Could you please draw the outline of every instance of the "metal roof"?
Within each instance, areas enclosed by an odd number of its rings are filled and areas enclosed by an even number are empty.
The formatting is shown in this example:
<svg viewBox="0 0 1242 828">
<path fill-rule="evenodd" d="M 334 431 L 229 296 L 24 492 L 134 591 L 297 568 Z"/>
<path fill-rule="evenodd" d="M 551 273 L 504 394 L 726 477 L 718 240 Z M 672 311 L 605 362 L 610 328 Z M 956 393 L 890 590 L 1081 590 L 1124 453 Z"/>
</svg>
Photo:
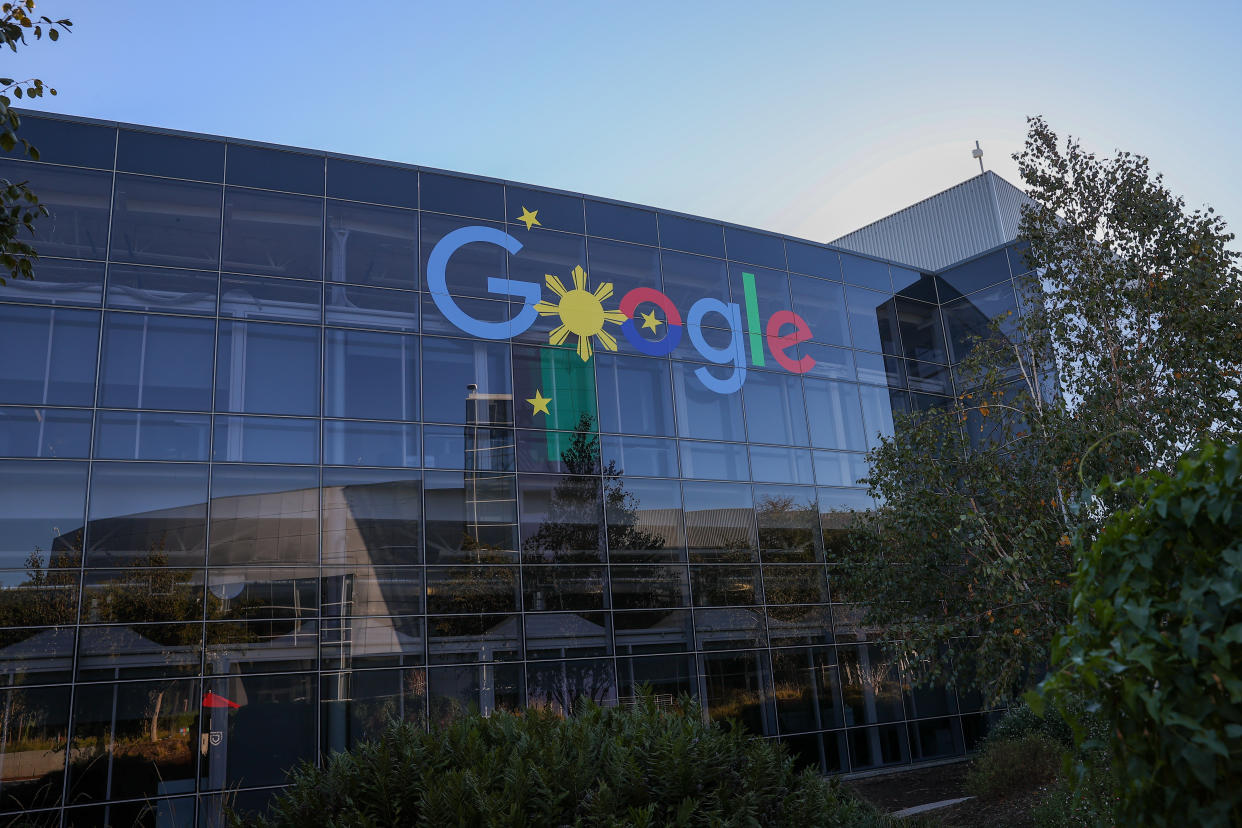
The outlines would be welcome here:
<svg viewBox="0 0 1242 828">
<path fill-rule="evenodd" d="M 992 172 L 988 171 L 830 242 L 842 248 L 903 263 L 925 271 L 938 271 L 1011 241 L 1017 237 L 1022 205 L 1033 202 L 1023 191 Z"/>
</svg>

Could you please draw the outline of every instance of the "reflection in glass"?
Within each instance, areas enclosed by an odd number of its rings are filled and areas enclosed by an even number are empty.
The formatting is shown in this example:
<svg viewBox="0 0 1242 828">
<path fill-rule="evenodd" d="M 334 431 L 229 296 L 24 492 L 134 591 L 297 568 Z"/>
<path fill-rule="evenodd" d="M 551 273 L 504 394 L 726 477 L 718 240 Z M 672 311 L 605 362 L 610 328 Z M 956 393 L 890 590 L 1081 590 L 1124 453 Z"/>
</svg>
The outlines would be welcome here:
<svg viewBox="0 0 1242 828">
<path fill-rule="evenodd" d="M 703 677 L 707 710 L 713 720 L 739 719 L 748 731 L 757 735 L 776 735 L 775 711 L 772 702 L 772 678 L 767 651 L 749 652 L 721 653 L 703 653 L 699 655 L 700 673 Z"/>
<path fill-rule="evenodd" d="M 414 424 L 324 420 L 324 464 L 359 466 L 416 467 L 420 465 L 419 454 L 419 427 Z"/>
<path fill-rule="evenodd" d="M 747 447 L 743 444 L 737 444 L 682 440 L 679 441 L 680 461 L 683 476 L 691 478 L 746 481 L 749 477 L 749 466 L 747 458 Z"/>
<path fill-rule="evenodd" d="M 60 461 L 34 461 L 0 460 L 0 490 L 6 493 L 0 501 L 0 561 L 6 569 L 20 569 L 36 563 L 39 568 L 49 566 L 49 556 L 55 559 L 51 566 L 74 567 L 80 565 L 87 476 L 87 463 Z"/>
<path fill-rule="evenodd" d="M 520 660 L 524 654 L 520 615 L 471 615 L 428 617 L 429 661 L 433 664 L 510 661 Z"/>
<path fill-rule="evenodd" d="M 899 297 L 895 300 L 895 310 L 899 323 L 904 356 L 908 359 L 940 363 L 946 363 L 945 341 L 939 310 L 936 306 Z"/>
<path fill-rule="evenodd" d="M 423 427 L 425 462 L 428 467 L 485 471 L 513 471 L 515 467 L 515 433 L 510 429 L 479 426 L 427 426 Z"/>
<path fill-rule="evenodd" d="M 138 463 L 96 463 L 92 470 L 89 517 L 87 527 L 87 554 L 89 567 L 124 564 L 147 565 L 202 566 L 206 538 L 207 470 L 206 465 Z"/>
<path fill-rule="evenodd" d="M 549 611 L 571 611 L 604 609 L 606 605 L 606 593 L 604 581 L 604 568 L 600 566 L 559 565 L 555 566 L 527 566 L 522 567 L 522 579 L 524 598 L 523 608 L 527 613 Z"/>
<path fill-rule="evenodd" d="M 86 411 L 39 408 L 5 407 L 0 409 L 0 457 L 86 458 L 90 453 L 91 412 Z"/>
<path fill-rule="evenodd" d="M 213 461 L 269 463 L 317 463 L 319 456 L 319 425 L 317 420 L 288 418 L 217 415 L 214 420 Z"/>
<path fill-rule="evenodd" d="M 517 559 L 518 542 L 516 481 L 513 475 L 427 471 L 425 475 L 425 502 L 427 513 L 426 538 L 428 563 L 454 563 L 468 561 L 483 563 L 496 563 Z"/>
<path fill-rule="evenodd" d="M 38 559 L 31 557 L 24 570 L 0 570 L 0 625 L 6 628 L 21 627 L 49 626 L 74 623 L 77 617 L 78 577 L 68 565 L 71 561 L 63 559 L 45 567 Z"/>
<path fill-rule="evenodd" d="M 812 468 L 811 453 L 804 449 L 785 448 L 778 446 L 767 446 L 751 445 L 749 448 L 752 479 L 758 482 L 814 483 Z"/>
<path fill-rule="evenodd" d="M 754 486 L 755 507 L 761 552 L 764 562 L 806 562 L 822 560 L 822 548 L 819 535 L 815 494 L 812 489 L 788 486 Z"/>
<path fill-rule="evenodd" d="M 317 680 L 314 675 L 259 675 L 222 676 L 205 680 L 200 725 L 202 732 L 219 734 L 219 739 L 210 738 L 200 745 L 199 790 L 217 790 L 280 784 L 285 780 L 285 770 L 304 759 L 313 761 L 315 746 Z"/>
<path fill-rule="evenodd" d="M 660 436 L 670 436 L 674 434 L 669 362 L 665 360 L 597 353 L 594 358 L 596 374 L 598 378 L 600 429 L 606 432 Z M 641 404 L 635 404 L 635 400 L 642 400 Z"/>
<path fill-rule="evenodd" d="M 425 668 L 341 672 L 321 675 L 322 749 L 324 754 L 346 751 L 362 743 L 377 740 L 393 720 L 424 726 L 426 722 L 427 677 Z"/>
<path fill-rule="evenodd" d="M 860 481 L 869 476 L 870 470 L 864 453 L 816 451 L 813 456 L 816 478 L 821 485 L 842 486 L 858 486 L 863 485 Z"/>
<path fill-rule="evenodd" d="M 667 655 L 636 658 L 616 658 L 618 677 L 618 702 L 623 705 L 633 703 L 644 686 L 651 692 L 657 705 L 670 706 L 683 695 L 698 697 L 698 684 L 693 655 Z"/>
<path fill-rule="evenodd" d="M 852 770 L 856 771 L 896 764 L 906 764 L 909 760 L 909 749 L 905 725 L 897 725 L 851 729 L 848 733 Z"/>
<path fill-rule="evenodd" d="M 423 398 L 423 420 L 430 422 L 463 424 L 513 425 L 513 394 L 508 344 L 500 342 L 422 337 Z"/>
<path fill-rule="evenodd" d="M 654 480 L 625 480 L 621 475 L 605 476 L 604 492 L 609 560 L 641 563 L 685 560 L 685 537 L 678 484 L 674 481 Z"/>
<path fill-rule="evenodd" d="M 429 702 L 430 721 L 434 724 L 443 724 L 468 712 L 474 712 L 486 715 L 497 709 L 516 710 L 524 705 L 526 697 L 522 665 L 502 665 L 478 664 L 455 667 L 430 668 L 428 672 L 430 693 Z"/>
<path fill-rule="evenodd" d="M 287 564 L 317 564 L 319 560 L 319 472 L 317 468 L 271 466 L 217 465 L 212 470 L 211 533 L 209 560 L 210 565 Z"/>
<path fill-rule="evenodd" d="M 6 301 L 50 305 L 75 305 L 89 307 L 98 307 L 101 301 L 104 278 L 104 264 L 100 262 L 85 262 L 53 259 L 42 255 L 34 266 L 34 279 L 7 279 L 5 284 L 0 286 L 0 301 Z"/>
<path fill-rule="evenodd" d="M 615 469 L 617 473 L 631 476 L 678 477 L 678 464 L 676 443 L 670 439 L 634 437 L 618 437 L 604 434 L 601 438 L 603 465 Z"/>
<path fill-rule="evenodd" d="M 214 270 L 219 260 L 221 198 L 221 186 L 118 174 L 113 208 L 110 258 L 116 261 Z"/>
<path fill-rule="evenodd" d="M 586 659 L 532 663 L 527 665 L 527 704 L 533 707 L 543 707 L 564 715 L 572 715 L 584 702 L 605 705 L 615 702 L 616 694 L 615 668 L 612 659 Z"/>
<path fill-rule="evenodd" d="M 524 475 L 519 478 L 519 487 L 523 557 L 527 562 L 554 563 L 578 563 L 603 560 L 603 507 L 599 477 L 577 475 Z"/>
<path fill-rule="evenodd" d="M 842 726 L 841 693 L 837 670 L 835 649 L 828 647 L 773 651 L 772 659 L 777 715 L 782 733 L 795 733 L 828 729 Z"/>
<path fill-rule="evenodd" d="M 504 248 L 491 244 L 467 244 L 452 254 L 445 268 L 446 282 L 453 296 L 485 297 L 495 299 L 502 298 L 488 290 L 488 278 L 505 278 L 507 273 L 507 254 Z M 440 240 L 455 230 L 468 226 L 480 226 L 501 229 L 499 225 L 489 222 L 434 214 L 423 212 L 421 216 L 420 234 L 421 240 L 419 273 L 423 274 L 422 287 L 426 290 L 431 290 L 425 278 L 430 254 Z M 501 305 L 502 312 L 507 315 L 487 319 L 486 321 L 501 321 L 509 319 L 507 305 Z"/>
<path fill-rule="evenodd" d="M 126 625 L 84 626 L 79 629 L 76 680 L 83 681 L 188 677 L 200 674 L 204 644 L 201 611 L 202 580 L 200 576 L 196 585 L 199 591 L 196 603 L 201 619 L 188 623 L 130 623 Z M 160 595 L 143 596 L 131 603 L 124 615 L 137 618 L 145 617 L 141 608 L 143 603 L 159 604 Z"/>
<path fill-rule="evenodd" d="M 759 565 L 705 565 L 691 564 L 690 573 L 695 606 L 701 607 L 758 605 L 763 602 Z"/>
<path fill-rule="evenodd" d="M 422 511 L 420 472 L 371 469 L 340 469 L 326 468 L 323 472 L 322 507 L 323 563 L 359 566 L 416 565 L 422 561 L 420 523 Z"/>
<path fill-rule="evenodd" d="M 213 316 L 217 311 L 218 276 L 215 272 L 138 266 L 112 265 L 108 272 L 106 303 L 108 307 L 142 311 Z"/>
<path fill-rule="evenodd" d="M 310 415 L 319 414 L 319 329 L 307 326 L 254 322 L 238 322 L 220 321 L 217 340 L 216 410 L 229 412 Z"/>
<path fill-rule="evenodd" d="M 326 618 L 320 624 L 320 669 L 354 669 L 417 665 L 425 664 L 425 619 L 421 617 L 402 616 L 387 618 Z"/>
<path fill-rule="evenodd" d="M 99 401 L 102 406 L 207 411 L 211 406 L 211 383 L 214 325 L 211 320 L 175 318 L 155 315 L 111 312 L 105 318 L 100 373 Z"/>
<path fill-rule="evenodd" d="M 672 652 L 688 652 L 694 650 L 692 615 L 689 609 L 618 612 L 613 613 L 614 633 L 618 654 L 632 654 Z"/>
<path fill-rule="evenodd" d="M 321 320 L 321 288 L 319 284 L 307 281 L 247 276 L 223 275 L 220 282 L 220 316 L 241 319 L 284 321 L 318 324 Z"/>
<path fill-rule="evenodd" d="M 368 419 L 418 420 L 418 337 L 387 333 L 338 330 L 327 330 L 325 342 L 324 378 L 324 409 L 327 416 Z"/>
<path fill-rule="evenodd" d="M 757 371 L 748 375 L 743 391 L 749 439 L 754 442 L 784 445 L 806 445 L 808 441 L 806 418 L 806 405 L 803 400 L 802 385 L 799 377 L 791 374 Z"/>
<path fill-rule="evenodd" d="M 686 482 L 682 484 L 688 545 L 692 562 L 738 562 L 755 560 L 757 541 L 754 524 L 754 510 L 750 485 L 744 484 Z"/>
<path fill-rule="evenodd" d="M 759 609 L 732 607 L 728 608 L 694 609 L 697 649 L 706 651 L 713 650 L 763 647 L 767 645 L 763 614 Z"/>
<path fill-rule="evenodd" d="M 691 363 L 673 362 L 673 381 L 679 436 L 692 438 L 739 442 L 745 440 L 745 432 L 740 394 L 720 394 L 708 389 L 694 374 L 701 366 Z M 720 374 L 721 368 L 715 368 L 716 374 Z"/>
<path fill-rule="evenodd" d="M 834 640 L 831 611 L 827 605 L 769 605 L 766 609 L 770 646 L 788 646 L 831 644 Z"/>
<path fill-rule="evenodd" d="M 812 445 L 818 448 L 844 449 L 861 451 L 868 448 L 863 427 L 857 386 L 853 384 L 807 379 L 804 383 Z"/>
<path fill-rule="evenodd" d="M 524 615 L 527 659 L 576 658 L 611 655 L 610 615 L 605 612 L 568 612 L 564 613 L 539 613 Z"/>
<path fill-rule="evenodd" d="M 614 564 L 609 567 L 609 577 L 613 608 L 621 610 L 685 607 L 691 603 L 686 567 L 682 565 L 622 565 Z"/>
<path fill-rule="evenodd" d="M 35 221 L 32 244 L 41 256 L 58 256 L 91 259 L 105 259 L 112 185 L 110 173 L 66 168 L 30 162 L 20 163 L 0 160 L 0 177 L 13 182 L 26 182 L 50 214 Z M 36 275 L 41 267 L 40 263 L 35 265 Z"/>
<path fill-rule="evenodd" d="M 844 709 L 847 725 L 882 723 L 902 720 L 903 708 L 900 669 L 895 658 L 876 645 L 840 647 L 838 652 L 844 701 Z"/>
<path fill-rule="evenodd" d="M 512 566 L 470 564 L 464 566 L 448 567 L 432 566 L 427 568 L 427 611 L 431 614 L 518 612 L 520 604 L 520 581 L 517 568 Z"/>
<path fill-rule="evenodd" d="M 895 355 L 900 355 L 900 342 L 893 298 L 890 294 L 849 286 L 846 292 L 853 346 L 859 349 Z"/>
<path fill-rule="evenodd" d="M 326 281 L 350 283 L 412 290 L 420 287 L 418 276 L 418 214 L 413 211 L 336 201 L 329 199 L 327 203 L 327 270 Z"/>
<path fill-rule="evenodd" d="M 222 269 L 228 271 L 319 280 L 322 276 L 323 235 L 322 200 L 315 198 L 228 188 L 225 195 L 223 256 Z"/>
<path fill-rule="evenodd" d="M 15 754 L 22 754 L 23 761 L 6 761 L 0 768 L 0 809 L 7 811 L 22 811 L 58 806 L 62 800 L 62 783 L 66 762 L 71 687 L 60 687 L 29 689 L 10 689 L 0 693 L 0 700 L 5 714 L 0 719 L 0 741 L 4 746 L 6 759 L 16 759 Z"/>
<path fill-rule="evenodd" d="M 94 399 L 95 360 L 98 348 L 99 312 L 91 311 L 0 305 L 0 350 L 6 357 L 0 361 L 0 403 L 91 406 Z"/>
<path fill-rule="evenodd" d="M 325 289 L 325 324 L 344 327 L 377 329 L 411 333 L 419 331 L 419 294 L 415 293 L 350 285 L 329 285 Z"/>
</svg>

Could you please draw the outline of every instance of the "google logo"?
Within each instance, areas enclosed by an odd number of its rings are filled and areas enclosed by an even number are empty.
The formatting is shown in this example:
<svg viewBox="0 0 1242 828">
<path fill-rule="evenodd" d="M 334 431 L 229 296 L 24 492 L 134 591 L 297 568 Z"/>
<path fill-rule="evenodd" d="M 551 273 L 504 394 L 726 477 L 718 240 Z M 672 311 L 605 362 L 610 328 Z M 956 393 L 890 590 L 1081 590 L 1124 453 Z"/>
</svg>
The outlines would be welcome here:
<svg viewBox="0 0 1242 828">
<path fill-rule="evenodd" d="M 489 293 L 523 299 L 520 311 L 507 322 L 492 322 L 476 319 L 461 309 L 448 290 L 446 270 L 453 253 L 469 243 L 485 243 L 499 246 L 514 255 L 524 246 L 512 235 L 492 227 L 470 226 L 451 231 L 438 242 L 430 254 L 427 271 L 428 287 L 433 301 L 448 321 L 464 333 L 483 339 L 506 339 L 523 333 L 541 316 L 558 316 L 561 322 L 549 333 L 549 344 L 562 345 L 575 336 L 578 356 L 584 361 L 591 359 L 593 341 L 614 352 L 618 342 L 607 326 L 616 325 L 621 335 L 639 352 L 651 356 L 666 356 L 680 344 L 684 329 L 696 351 L 711 364 L 732 366 L 731 375 L 720 379 L 703 366 L 694 373 L 707 389 L 720 394 L 734 393 L 744 385 L 748 364 L 765 368 L 767 354 L 784 369 L 797 374 L 807 373 L 816 363 L 812 356 L 792 357 L 788 351 L 811 337 L 810 327 L 800 315 L 784 309 L 773 313 L 762 328 L 753 273 L 742 273 L 745 310 L 737 304 L 706 296 L 691 304 L 684 321 L 679 309 L 665 293 L 650 287 L 636 287 L 621 297 L 616 311 L 604 307 L 613 294 L 613 286 L 606 282 L 588 292 L 585 271 L 577 266 L 572 273 L 572 288 L 565 285 L 557 275 L 546 275 L 546 286 L 557 296 L 558 302 L 542 301 L 543 286 L 533 282 L 491 277 L 486 281 Z M 710 315 L 721 318 L 732 336 L 726 346 L 708 344 L 702 332 L 704 319 Z M 644 337 L 639 328 L 647 329 L 664 335 L 657 339 Z M 659 321 L 654 310 L 642 314 L 643 306 L 653 306 L 664 315 Z"/>
</svg>

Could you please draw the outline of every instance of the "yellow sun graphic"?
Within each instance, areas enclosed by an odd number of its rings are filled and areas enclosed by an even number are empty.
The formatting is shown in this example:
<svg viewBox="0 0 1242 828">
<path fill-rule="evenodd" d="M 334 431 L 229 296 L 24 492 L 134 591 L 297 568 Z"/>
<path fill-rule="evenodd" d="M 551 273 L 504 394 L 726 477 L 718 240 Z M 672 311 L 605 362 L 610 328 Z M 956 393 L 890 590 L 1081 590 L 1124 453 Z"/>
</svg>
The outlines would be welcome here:
<svg viewBox="0 0 1242 828">
<path fill-rule="evenodd" d="M 606 349 L 616 351 L 618 341 L 603 328 L 605 323 L 622 324 L 627 318 L 620 310 L 605 310 L 602 303 L 613 294 L 613 285 L 607 282 L 601 284 L 592 292 L 586 289 L 587 274 L 581 266 L 576 266 L 573 271 L 574 288 L 568 291 L 558 277 L 549 274 L 545 275 L 547 287 L 560 298 L 559 304 L 541 301 L 534 307 L 540 316 L 559 315 L 561 323 L 549 333 L 549 344 L 558 345 L 564 343 L 570 334 L 577 334 L 577 355 L 584 361 L 590 360 L 592 353 L 591 337 L 595 336 Z"/>
</svg>

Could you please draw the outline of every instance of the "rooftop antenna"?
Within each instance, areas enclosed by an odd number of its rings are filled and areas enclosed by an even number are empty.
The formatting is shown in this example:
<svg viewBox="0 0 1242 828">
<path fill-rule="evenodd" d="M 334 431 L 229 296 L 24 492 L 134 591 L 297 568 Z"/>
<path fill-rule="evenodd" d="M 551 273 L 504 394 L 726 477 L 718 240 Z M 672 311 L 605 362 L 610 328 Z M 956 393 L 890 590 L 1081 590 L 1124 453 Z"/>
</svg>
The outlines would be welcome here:
<svg viewBox="0 0 1242 828">
<path fill-rule="evenodd" d="M 983 158 L 983 151 L 978 140 L 975 141 L 975 148 L 971 151 L 972 158 L 978 159 L 982 175 L 985 171 L 982 158 Z"/>
</svg>

